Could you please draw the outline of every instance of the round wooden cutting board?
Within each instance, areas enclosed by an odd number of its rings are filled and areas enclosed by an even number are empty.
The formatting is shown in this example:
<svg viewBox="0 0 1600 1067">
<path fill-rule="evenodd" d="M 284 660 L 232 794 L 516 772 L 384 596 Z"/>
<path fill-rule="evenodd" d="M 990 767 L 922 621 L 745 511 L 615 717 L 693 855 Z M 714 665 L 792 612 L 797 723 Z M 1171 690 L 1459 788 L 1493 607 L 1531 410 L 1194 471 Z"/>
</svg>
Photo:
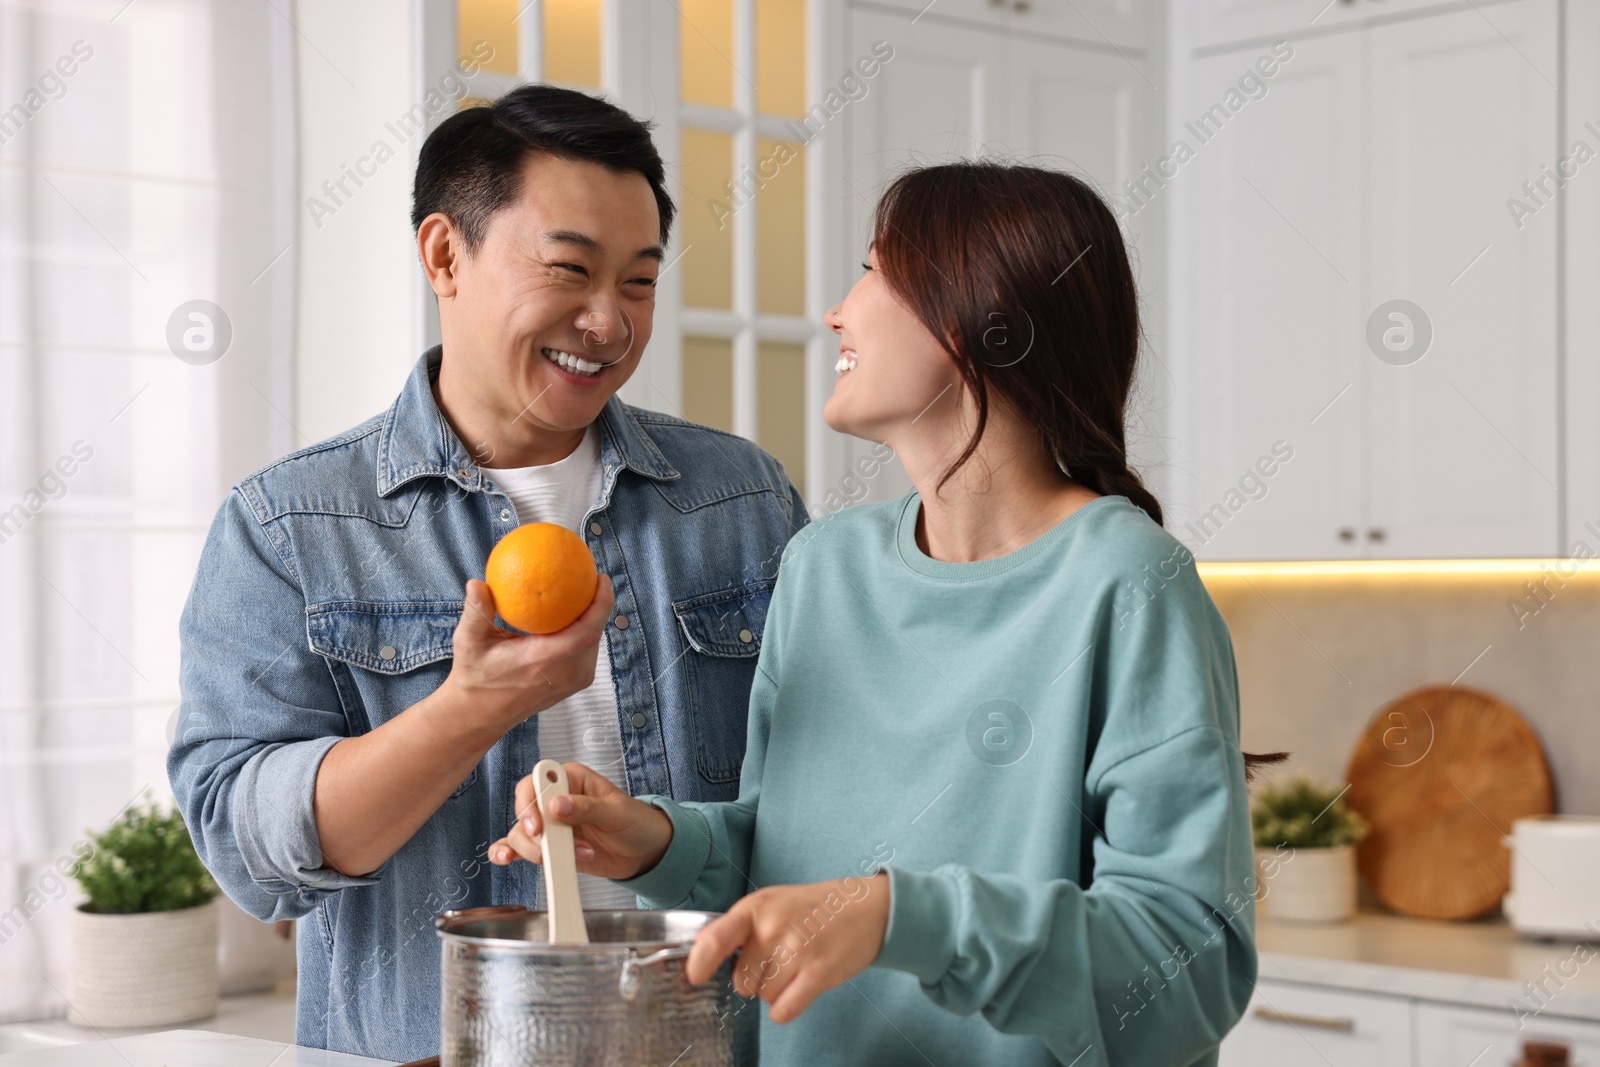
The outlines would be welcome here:
<svg viewBox="0 0 1600 1067">
<path fill-rule="evenodd" d="M 1372 829 L 1357 848 L 1358 868 L 1383 904 L 1401 913 L 1431 919 L 1470 919 L 1493 910 L 1510 887 L 1510 850 L 1504 842 L 1515 819 L 1552 812 L 1552 789 L 1548 767 L 1537 737 L 1521 715 L 1492 695 L 1465 687 L 1433 686 L 1412 691 L 1382 708 L 1372 719 L 1349 761 L 1347 804 L 1366 819 Z"/>
</svg>

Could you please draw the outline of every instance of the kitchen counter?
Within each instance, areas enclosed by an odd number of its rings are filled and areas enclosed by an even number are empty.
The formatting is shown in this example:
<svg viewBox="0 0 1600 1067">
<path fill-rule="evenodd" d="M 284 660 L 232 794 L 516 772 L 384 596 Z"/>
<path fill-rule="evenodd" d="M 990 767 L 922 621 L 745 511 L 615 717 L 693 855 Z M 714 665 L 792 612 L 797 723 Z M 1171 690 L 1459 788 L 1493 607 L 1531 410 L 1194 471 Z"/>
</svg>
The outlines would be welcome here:
<svg viewBox="0 0 1600 1067">
<path fill-rule="evenodd" d="M 1512 1001 L 1523 1011 L 1600 1022 L 1600 945 L 1581 949 L 1573 942 L 1526 940 L 1503 921 L 1443 922 L 1364 912 L 1345 924 L 1296 924 L 1262 917 L 1258 926 L 1259 977 L 1389 995 L 1506 1010 Z M 1545 987 L 1542 1003 L 1524 983 Z"/>
<path fill-rule="evenodd" d="M 208 1031 L 275 1042 L 278 1049 L 295 1039 L 295 1000 L 293 980 L 287 980 L 271 991 L 221 997 L 217 1013 L 207 1018 L 178 1025 L 190 1031 Z M 119 1028 L 97 1028 L 75 1024 L 63 1017 L 31 1022 L 0 1025 L 0 1065 L 14 1067 L 7 1054 L 108 1040 L 121 1044 L 123 1039 L 169 1030 L 173 1027 Z"/>
<path fill-rule="evenodd" d="M 3 1067 L 219 1067 L 392 1067 L 392 1062 L 321 1050 L 299 1048 L 279 1042 L 209 1031 L 180 1029 L 33 1050 L 0 1056 Z"/>
</svg>

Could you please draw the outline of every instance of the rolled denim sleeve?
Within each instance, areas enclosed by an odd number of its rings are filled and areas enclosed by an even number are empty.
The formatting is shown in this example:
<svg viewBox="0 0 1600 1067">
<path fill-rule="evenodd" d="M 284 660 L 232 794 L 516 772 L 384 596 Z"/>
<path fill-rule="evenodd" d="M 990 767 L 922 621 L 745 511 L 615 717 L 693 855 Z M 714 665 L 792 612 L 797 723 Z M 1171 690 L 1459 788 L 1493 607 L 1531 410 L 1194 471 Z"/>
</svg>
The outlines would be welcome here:
<svg viewBox="0 0 1600 1067">
<path fill-rule="evenodd" d="M 306 631 L 305 601 L 297 576 L 292 547 L 275 523 L 261 521 L 245 484 L 234 489 L 213 522 L 181 620 L 180 717 L 167 763 L 170 784 L 203 862 L 229 897 L 256 918 L 267 921 L 304 916 L 324 894 L 349 886 L 373 884 L 377 877 L 348 877 L 323 865 L 313 806 L 316 777 L 323 757 L 349 731 L 338 693 L 326 663 L 311 650 Z"/>
</svg>

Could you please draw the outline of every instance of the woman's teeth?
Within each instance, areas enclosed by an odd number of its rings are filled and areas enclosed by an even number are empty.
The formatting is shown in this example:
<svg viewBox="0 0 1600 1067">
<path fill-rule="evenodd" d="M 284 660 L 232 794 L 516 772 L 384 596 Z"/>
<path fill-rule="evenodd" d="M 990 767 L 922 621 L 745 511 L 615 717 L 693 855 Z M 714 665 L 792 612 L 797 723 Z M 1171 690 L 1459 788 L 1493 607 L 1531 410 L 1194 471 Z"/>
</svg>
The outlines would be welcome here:
<svg viewBox="0 0 1600 1067">
<path fill-rule="evenodd" d="M 841 355 L 835 366 L 836 373 L 843 373 L 847 371 L 854 370 L 857 364 L 856 354 L 852 351 L 841 352 Z"/>
<path fill-rule="evenodd" d="M 602 369 L 602 364 L 589 362 L 567 352 L 548 348 L 544 348 L 540 352 L 549 360 L 557 364 L 570 372 L 586 376 L 594 375 Z"/>
</svg>

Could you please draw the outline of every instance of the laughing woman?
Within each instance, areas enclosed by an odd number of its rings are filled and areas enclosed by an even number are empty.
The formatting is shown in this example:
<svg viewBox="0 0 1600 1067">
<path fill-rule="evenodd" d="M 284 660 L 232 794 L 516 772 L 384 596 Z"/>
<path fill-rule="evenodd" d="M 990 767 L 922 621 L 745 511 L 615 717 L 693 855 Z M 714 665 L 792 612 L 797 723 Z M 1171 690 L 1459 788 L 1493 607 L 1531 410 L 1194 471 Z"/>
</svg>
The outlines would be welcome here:
<svg viewBox="0 0 1600 1067">
<path fill-rule="evenodd" d="M 1140 337 L 1134 281 L 1117 223 L 1098 196 L 1072 176 L 1028 167 L 966 162 L 905 173 L 882 199 L 866 273 L 826 321 L 841 340 L 837 381 L 823 414 L 831 428 L 893 447 L 917 490 L 900 500 L 862 505 L 813 522 L 786 549 L 762 637 L 738 801 L 700 804 L 628 797 L 600 775 L 570 764 L 570 796 L 554 800 L 553 816 L 575 827 L 580 870 L 622 881 L 650 907 L 727 911 L 698 937 L 687 968 L 700 981 L 736 951 L 735 989 L 767 1002 L 761 1035 L 763 1064 L 1127 1064 L 1142 1067 L 1214 1063 L 1219 1040 L 1242 1013 L 1255 978 L 1252 856 L 1232 643 L 1184 548 L 1162 529 L 1159 505 L 1128 466 L 1123 422 Z M 527 818 L 490 849 L 495 863 L 540 856 L 533 782 L 524 779 L 516 799 Z"/>
</svg>

